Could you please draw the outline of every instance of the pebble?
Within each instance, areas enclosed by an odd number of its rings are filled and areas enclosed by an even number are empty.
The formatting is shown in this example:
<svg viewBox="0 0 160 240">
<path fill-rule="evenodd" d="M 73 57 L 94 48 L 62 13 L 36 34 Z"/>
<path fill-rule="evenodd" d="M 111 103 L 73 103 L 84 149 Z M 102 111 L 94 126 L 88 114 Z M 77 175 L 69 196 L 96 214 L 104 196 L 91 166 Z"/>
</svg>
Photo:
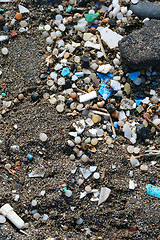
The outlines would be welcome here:
<svg viewBox="0 0 160 240">
<path fill-rule="evenodd" d="M 7 55 L 9 51 L 8 50 L 6 47 L 3 47 L 1 50 L 3 55 Z"/>
<path fill-rule="evenodd" d="M 66 198 L 67 197 L 71 197 L 72 195 L 72 191 L 71 190 L 67 190 L 65 193 Z"/>
<path fill-rule="evenodd" d="M 37 205 L 37 201 L 36 200 L 32 200 L 31 204 L 32 206 L 36 206 Z"/>
<path fill-rule="evenodd" d="M 100 178 L 100 174 L 97 172 L 96 171 L 93 175 L 94 180 L 95 179 L 99 179 Z"/>
<path fill-rule="evenodd" d="M 88 162 L 89 158 L 87 155 L 83 154 L 81 158 L 81 159 L 84 163 Z"/>
<path fill-rule="evenodd" d="M 92 122 L 95 123 L 99 122 L 100 118 L 99 115 L 93 115 L 92 118 Z"/>
<path fill-rule="evenodd" d="M 148 171 L 148 166 L 144 164 L 143 163 L 140 167 L 141 170 L 144 171 Z"/>
<path fill-rule="evenodd" d="M 6 222 L 6 218 L 2 215 L 0 215 L 0 224 L 2 224 Z"/>
<path fill-rule="evenodd" d="M 91 143 L 93 146 L 97 145 L 98 143 L 98 139 L 96 138 L 92 138 Z"/>
<path fill-rule="evenodd" d="M 36 213 L 32 216 L 37 220 L 42 216 L 38 213 Z"/>
<path fill-rule="evenodd" d="M 85 188 L 85 190 L 87 193 L 91 192 L 91 188 L 88 184 Z"/>
<path fill-rule="evenodd" d="M 57 113 L 58 112 L 60 113 L 64 111 L 64 105 L 62 104 L 60 104 L 56 106 Z"/>
<path fill-rule="evenodd" d="M 47 141 L 48 138 L 46 134 L 44 133 L 40 133 L 40 135 L 39 136 L 41 141 L 43 142 Z"/>
</svg>

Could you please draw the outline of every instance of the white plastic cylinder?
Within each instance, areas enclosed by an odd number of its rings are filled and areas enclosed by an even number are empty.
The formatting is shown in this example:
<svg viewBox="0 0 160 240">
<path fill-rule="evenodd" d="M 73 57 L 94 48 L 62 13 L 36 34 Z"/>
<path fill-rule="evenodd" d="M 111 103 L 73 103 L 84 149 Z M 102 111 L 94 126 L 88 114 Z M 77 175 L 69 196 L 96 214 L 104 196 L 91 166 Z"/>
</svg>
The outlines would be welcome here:
<svg viewBox="0 0 160 240">
<path fill-rule="evenodd" d="M 24 221 L 14 212 L 12 207 L 8 204 L 3 205 L 0 209 L 0 213 L 4 216 L 8 218 L 18 229 L 20 229 L 24 227 Z"/>
</svg>

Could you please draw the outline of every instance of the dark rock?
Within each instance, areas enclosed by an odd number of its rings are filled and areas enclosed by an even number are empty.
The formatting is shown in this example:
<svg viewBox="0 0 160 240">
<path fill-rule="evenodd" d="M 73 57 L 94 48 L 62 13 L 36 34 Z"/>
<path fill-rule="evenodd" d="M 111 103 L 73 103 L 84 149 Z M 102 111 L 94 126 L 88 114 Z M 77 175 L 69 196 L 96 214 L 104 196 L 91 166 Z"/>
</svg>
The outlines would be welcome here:
<svg viewBox="0 0 160 240">
<path fill-rule="evenodd" d="M 160 6 L 158 2 L 154 2 L 153 4 L 153 2 L 145 1 L 139 1 L 141 2 L 137 2 L 139 3 L 135 5 L 130 5 L 130 10 L 132 10 L 134 14 L 140 18 L 145 19 L 143 18 L 158 19 L 160 20 Z"/>
<path fill-rule="evenodd" d="M 86 68 L 86 70 L 89 66 L 89 62 L 88 58 L 84 57 L 82 57 L 81 60 L 81 64 L 82 68 Z"/>
<path fill-rule="evenodd" d="M 134 32 L 125 37 L 120 41 L 119 42 L 119 48 L 121 53 L 122 61 L 124 67 L 124 71 L 128 71 L 130 69 L 148 69 L 149 67 L 153 67 L 154 69 L 158 69 L 160 64 L 160 21 L 158 20 L 150 20 L 152 21 L 148 21 L 142 29 Z"/>
<path fill-rule="evenodd" d="M 65 84 L 65 89 L 67 89 L 71 88 L 71 83 L 70 79 L 66 79 Z"/>
<path fill-rule="evenodd" d="M 39 100 L 39 96 L 38 93 L 34 92 L 32 92 L 31 95 L 31 99 L 34 101 L 38 101 Z"/>
<path fill-rule="evenodd" d="M 112 27 L 116 26 L 116 19 L 110 19 L 109 21 L 109 25 Z"/>
<path fill-rule="evenodd" d="M 110 113 L 114 112 L 116 109 L 114 105 L 110 103 L 107 103 L 105 106 L 105 107 L 108 111 Z"/>
<path fill-rule="evenodd" d="M 136 129 L 138 139 L 144 140 L 147 139 L 152 139 L 153 138 L 153 134 L 150 132 L 148 128 L 144 127 L 144 125 L 142 124 L 140 125 L 138 125 Z"/>
<path fill-rule="evenodd" d="M 70 70 L 71 68 L 71 71 L 72 73 L 75 69 L 75 64 L 73 63 L 71 63 Z"/>
<path fill-rule="evenodd" d="M 150 183 L 154 185 L 156 184 L 156 180 L 152 175 L 149 179 Z"/>
</svg>

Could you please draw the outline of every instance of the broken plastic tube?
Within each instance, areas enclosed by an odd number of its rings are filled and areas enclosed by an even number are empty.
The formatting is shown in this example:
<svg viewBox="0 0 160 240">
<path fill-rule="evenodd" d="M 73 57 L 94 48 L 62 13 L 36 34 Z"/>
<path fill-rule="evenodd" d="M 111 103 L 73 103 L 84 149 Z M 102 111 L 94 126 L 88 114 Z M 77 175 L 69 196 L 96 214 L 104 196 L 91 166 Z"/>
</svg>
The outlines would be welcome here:
<svg viewBox="0 0 160 240">
<path fill-rule="evenodd" d="M 150 184 L 149 184 L 146 186 L 147 192 L 148 195 L 160 198 L 160 187 L 155 186 Z"/>
<path fill-rule="evenodd" d="M 8 204 L 3 205 L 0 209 L 0 213 L 4 216 L 8 218 L 18 229 L 20 229 L 24 227 L 24 221 L 14 212 L 12 207 Z"/>
<path fill-rule="evenodd" d="M 87 93 L 85 94 L 80 96 L 80 102 L 85 102 L 91 100 L 95 98 L 97 98 L 97 94 L 96 91 L 91 91 L 93 92 Z"/>
</svg>

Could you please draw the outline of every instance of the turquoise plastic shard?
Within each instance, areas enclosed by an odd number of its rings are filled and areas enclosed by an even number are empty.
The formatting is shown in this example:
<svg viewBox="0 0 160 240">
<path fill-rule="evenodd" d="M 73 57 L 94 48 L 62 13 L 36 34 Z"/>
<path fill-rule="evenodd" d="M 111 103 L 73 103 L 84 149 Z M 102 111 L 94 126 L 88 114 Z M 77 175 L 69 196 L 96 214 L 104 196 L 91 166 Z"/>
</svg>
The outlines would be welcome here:
<svg viewBox="0 0 160 240">
<path fill-rule="evenodd" d="M 91 22 L 95 20 L 100 14 L 84 14 L 84 16 L 87 22 Z"/>
<path fill-rule="evenodd" d="M 67 76 L 70 72 L 69 68 L 63 68 L 61 74 L 63 77 Z"/>
<path fill-rule="evenodd" d="M 129 78 L 133 81 L 141 74 L 138 70 L 137 72 L 134 72 L 129 74 Z"/>
<path fill-rule="evenodd" d="M 155 186 L 150 184 L 149 183 L 146 187 L 147 191 L 147 194 L 151 196 L 160 198 L 160 187 Z"/>
<path fill-rule="evenodd" d="M 72 6 L 70 5 L 69 4 L 66 10 L 67 13 L 70 13 L 72 10 Z"/>
</svg>

